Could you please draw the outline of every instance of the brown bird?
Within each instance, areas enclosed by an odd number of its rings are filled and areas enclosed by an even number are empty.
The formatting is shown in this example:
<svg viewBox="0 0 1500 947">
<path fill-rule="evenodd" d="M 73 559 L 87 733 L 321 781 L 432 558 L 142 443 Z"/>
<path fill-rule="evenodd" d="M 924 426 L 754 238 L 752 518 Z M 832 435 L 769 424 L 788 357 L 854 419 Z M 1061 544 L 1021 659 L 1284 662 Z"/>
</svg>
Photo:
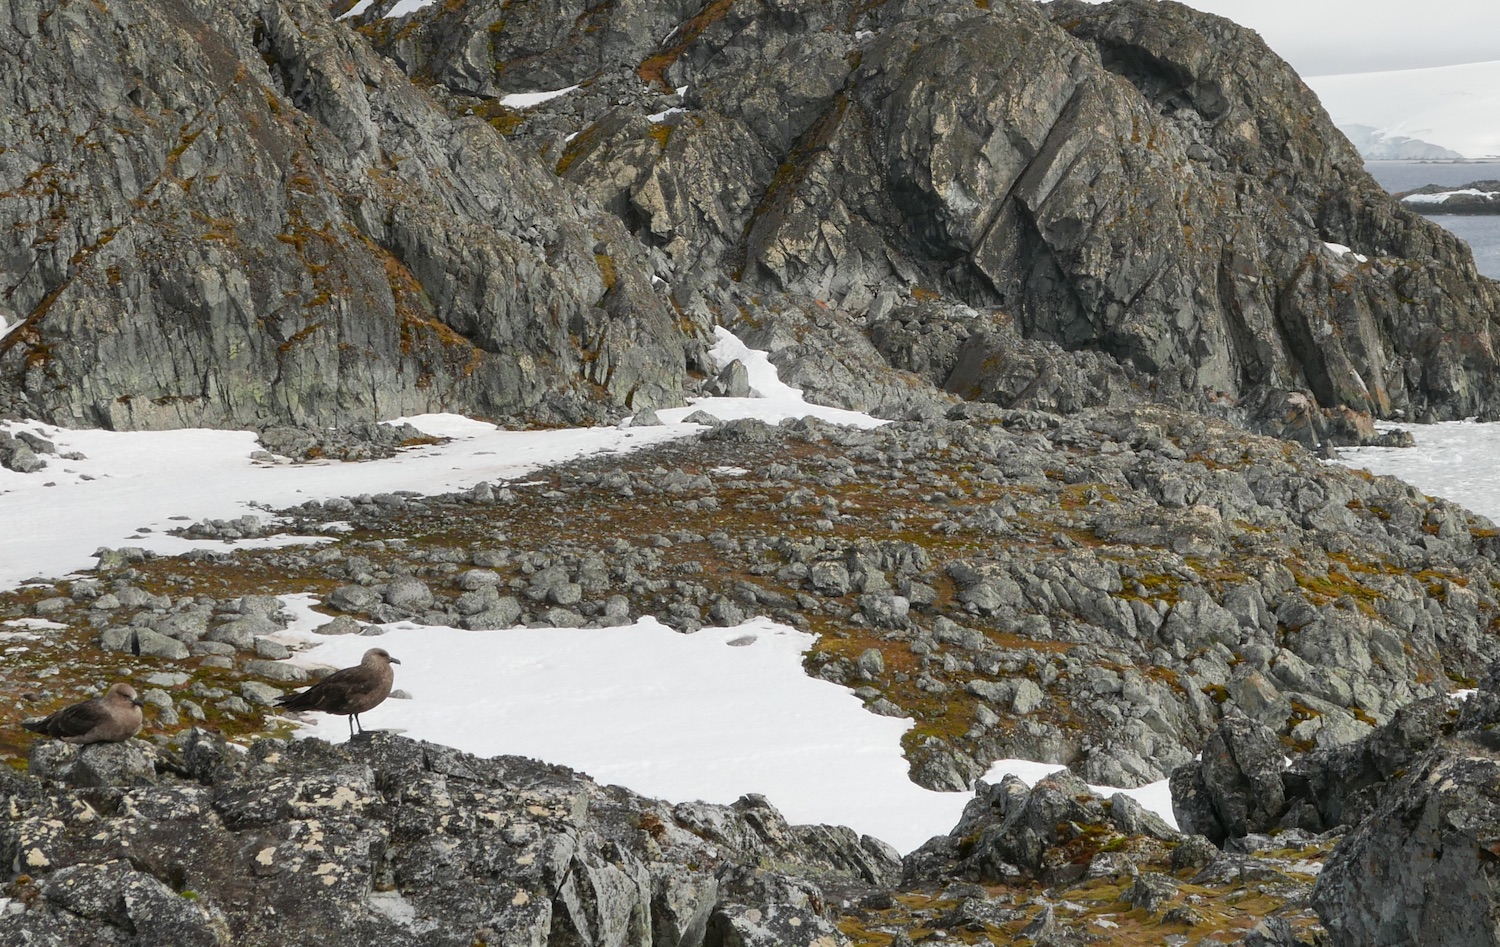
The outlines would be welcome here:
<svg viewBox="0 0 1500 947">
<path fill-rule="evenodd" d="M 61 739 L 65 742 L 79 745 L 106 742 L 121 742 L 132 737 L 141 729 L 143 723 L 142 702 L 131 685 L 123 683 L 115 683 L 100 697 L 81 702 L 62 709 L 46 717 L 23 721 L 22 725 L 28 730 Z"/>
<path fill-rule="evenodd" d="M 401 663 L 382 648 L 373 648 L 366 651 L 360 664 L 334 672 L 304 691 L 281 696 L 276 701 L 279 706 L 292 711 L 319 711 L 327 713 L 348 715 L 350 719 L 350 734 L 352 738 L 356 725 L 363 732 L 358 716 L 383 702 L 391 692 L 394 675 L 391 665 Z"/>
</svg>

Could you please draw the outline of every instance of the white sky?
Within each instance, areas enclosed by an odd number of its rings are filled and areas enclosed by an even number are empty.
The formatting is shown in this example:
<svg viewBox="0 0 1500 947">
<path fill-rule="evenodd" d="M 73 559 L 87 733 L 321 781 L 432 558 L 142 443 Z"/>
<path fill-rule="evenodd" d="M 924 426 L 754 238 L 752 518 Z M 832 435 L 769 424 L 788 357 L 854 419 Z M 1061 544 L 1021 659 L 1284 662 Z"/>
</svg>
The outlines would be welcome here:
<svg viewBox="0 0 1500 947">
<path fill-rule="evenodd" d="M 1259 32 L 1268 44 L 1305 76 L 1385 71 L 1500 60 L 1500 0 L 1429 0 L 1420 4 L 1405 0 L 1187 0 L 1187 5 L 1234 20 Z"/>
</svg>

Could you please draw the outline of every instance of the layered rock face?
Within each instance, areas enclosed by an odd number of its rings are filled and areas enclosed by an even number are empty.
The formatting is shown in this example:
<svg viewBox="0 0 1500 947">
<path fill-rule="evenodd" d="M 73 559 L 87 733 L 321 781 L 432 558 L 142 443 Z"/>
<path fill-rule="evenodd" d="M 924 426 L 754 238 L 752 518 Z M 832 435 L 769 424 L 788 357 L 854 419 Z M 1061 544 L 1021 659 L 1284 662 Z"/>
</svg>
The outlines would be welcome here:
<svg viewBox="0 0 1500 947">
<path fill-rule="evenodd" d="M 322 426 L 438 409 L 571 420 L 680 400 L 689 337 L 651 283 L 637 242 L 476 119 L 452 121 L 394 68 L 314 2 L 84 4 L 46 1 L 11 4 L 0 15 L 0 268 L 0 321 L 13 328 L 0 339 L 0 389 L 13 409 L 68 425 L 146 428 L 192 425 L 250 426 L 275 421 Z"/>
<path fill-rule="evenodd" d="M 797 333 L 793 357 L 839 367 L 822 398 L 899 415 L 914 405 L 890 380 L 893 367 L 966 398 L 1064 410 L 1156 397 L 1280 433 L 1285 392 L 1307 390 L 1321 408 L 1438 418 L 1496 413 L 1490 319 L 1500 300 L 1457 240 L 1390 202 L 1296 76 L 1248 31 L 1170 3 L 891 2 L 527 3 L 469 0 L 388 21 L 381 3 L 357 18 L 363 37 L 306 0 L 94 7 L 29 0 L 5 13 L 0 182 L 0 380 L 8 409 L 70 424 L 128 427 L 347 423 L 435 409 L 568 422 L 677 400 L 711 321 L 749 330 L 788 312 L 817 328 Z M 576 91 L 519 112 L 496 97 L 583 83 Z M 937 357 L 912 357 L 914 328 L 938 327 Z"/>
<path fill-rule="evenodd" d="M 827 306 L 875 333 L 887 326 L 895 299 L 935 294 L 989 314 L 1009 332 L 1062 352 L 1099 353 L 1142 375 L 1136 387 L 1198 408 L 1228 401 L 1264 406 L 1264 390 L 1309 390 L 1323 407 L 1438 417 L 1495 413 L 1490 321 L 1500 299 L 1455 238 L 1400 210 L 1363 171 L 1361 161 L 1294 73 L 1247 30 L 1172 3 L 891 2 L 872 4 L 716 0 L 679 23 L 680 7 L 660 4 L 647 16 L 624 4 L 574 10 L 561 3 L 473 2 L 428 8 L 400 22 L 370 20 L 366 29 L 389 56 L 483 112 L 500 93 L 585 84 L 567 96 L 496 123 L 526 139 L 668 259 L 679 301 L 704 304 L 731 322 L 739 305 L 711 286 L 712 276 L 730 272 L 758 292 L 782 291 L 809 308 Z M 1037 364 L 1007 365 L 992 333 L 981 333 L 931 376 L 956 391 L 1013 405 L 1017 378 L 1046 379 Z M 1120 395 L 1093 389 L 1084 403 L 1111 403 Z M 1066 374 L 1088 376 L 1090 368 L 1063 360 Z M 682 93 L 652 97 L 641 82 Z"/>
</svg>

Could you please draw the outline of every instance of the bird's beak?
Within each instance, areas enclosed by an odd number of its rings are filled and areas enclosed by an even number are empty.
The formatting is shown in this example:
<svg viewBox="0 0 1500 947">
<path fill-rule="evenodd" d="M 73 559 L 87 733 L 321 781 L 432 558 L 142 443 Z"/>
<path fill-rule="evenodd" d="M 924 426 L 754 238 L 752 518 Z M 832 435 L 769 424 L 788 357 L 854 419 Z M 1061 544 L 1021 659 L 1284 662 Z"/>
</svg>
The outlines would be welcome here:
<svg viewBox="0 0 1500 947">
<path fill-rule="evenodd" d="M 138 697 L 130 701 L 132 704 L 138 707 L 144 707 L 145 701 L 141 698 Z"/>
<path fill-rule="evenodd" d="M 392 657 L 388 659 L 390 664 L 401 664 L 402 662 L 398 659 Z"/>
</svg>

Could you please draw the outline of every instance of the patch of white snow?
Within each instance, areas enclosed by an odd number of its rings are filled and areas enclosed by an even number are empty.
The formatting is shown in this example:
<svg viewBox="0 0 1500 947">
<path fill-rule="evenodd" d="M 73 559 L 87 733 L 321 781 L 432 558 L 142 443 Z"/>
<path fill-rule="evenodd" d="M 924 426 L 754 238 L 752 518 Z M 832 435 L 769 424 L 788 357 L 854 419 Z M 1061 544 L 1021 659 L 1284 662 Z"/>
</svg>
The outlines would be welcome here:
<svg viewBox="0 0 1500 947">
<path fill-rule="evenodd" d="M 1352 249 L 1344 245 L 1325 241 L 1324 246 L 1337 257 L 1340 257 L 1352 255 L 1359 263 L 1364 263 L 1368 262 L 1368 257 L 1354 252 Z"/>
<path fill-rule="evenodd" d="M 1488 192 L 1470 188 L 1431 194 L 1412 194 L 1401 199 L 1407 203 L 1439 204 L 1445 203 L 1454 196 L 1475 196 L 1490 199 L 1500 196 L 1500 192 Z"/>
<path fill-rule="evenodd" d="M 567 94 L 577 90 L 580 86 L 576 84 L 565 88 L 549 91 L 526 93 L 514 93 L 503 96 L 499 99 L 499 103 L 504 106 L 515 109 L 526 109 Z"/>
</svg>

